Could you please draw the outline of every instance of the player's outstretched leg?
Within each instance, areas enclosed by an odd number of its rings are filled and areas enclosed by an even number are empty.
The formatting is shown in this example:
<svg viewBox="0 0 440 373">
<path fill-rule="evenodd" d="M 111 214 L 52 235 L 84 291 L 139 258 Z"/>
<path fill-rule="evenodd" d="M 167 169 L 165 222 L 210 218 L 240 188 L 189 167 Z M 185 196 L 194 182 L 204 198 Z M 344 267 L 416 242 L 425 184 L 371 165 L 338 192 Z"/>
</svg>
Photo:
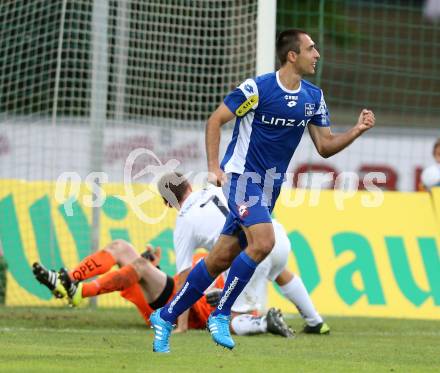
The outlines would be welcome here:
<svg viewBox="0 0 440 373">
<path fill-rule="evenodd" d="M 154 330 L 153 352 L 166 353 L 170 352 L 169 342 L 169 338 L 173 328 L 173 325 L 169 322 L 161 318 L 160 313 L 163 308 L 159 308 L 151 314 L 150 319 L 151 326 Z"/>
<path fill-rule="evenodd" d="M 233 349 L 235 347 L 235 343 L 231 337 L 230 332 L 229 326 L 230 320 L 230 316 L 219 314 L 215 316 L 211 314 L 208 319 L 207 323 L 207 327 L 211 334 L 213 340 L 218 344 L 229 349 Z"/>
<path fill-rule="evenodd" d="M 294 337 L 294 332 L 285 322 L 280 309 L 270 308 L 267 313 L 266 317 L 267 327 L 268 332 L 273 334 L 280 335 L 287 338 Z"/>
<path fill-rule="evenodd" d="M 82 288 L 83 284 L 72 281 L 67 270 L 65 268 L 61 268 L 59 272 L 59 277 L 62 284 L 67 291 L 67 295 L 69 299 L 69 303 L 74 307 L 79 306 L 83 298 L 82 295 Z"/>
<path fill-rule="evenodd" d="M 311 334 L 326 335 L 330 333 L 330 327 L 324 322 L 322 322 L 314 326 L 311 326 L 307 324 L 304 325 L 303 332 L 307 334 Z"/>
<path fill-rule="evenodd" d="M 56 298 L 63 298 L 66 296 L 67 292 L 63 286 L 59 278 L 59 274 L 56 271 L 45 268 L 41 263 L 35 262 L 32 267 L 33 273 L 38 282 L 47 287 L 52 293 Z"/>
</svg>

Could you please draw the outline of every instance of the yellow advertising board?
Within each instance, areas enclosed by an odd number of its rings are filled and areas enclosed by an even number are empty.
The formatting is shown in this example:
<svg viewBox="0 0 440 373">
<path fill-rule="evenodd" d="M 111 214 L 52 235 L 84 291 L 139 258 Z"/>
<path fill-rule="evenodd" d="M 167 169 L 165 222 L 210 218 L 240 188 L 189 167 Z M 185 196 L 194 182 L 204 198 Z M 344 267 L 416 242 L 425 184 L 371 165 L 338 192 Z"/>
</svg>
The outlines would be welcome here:
<svg viewBox="0 0 440 373">
<path fill-rule="evenodd" d="M 0 241 L 8 267 L 7 278 L 6 305 L 63 305 L 60 301 L 52 299 L 50 294 L 46 289 L 36 282 L 30 269 L 33 262 L 40 261 L 49 268 L 72 267 L 93 250 L 94 244 L 92 222 L 92 208 L 84 206 L 92 195 L 90 187 L 84 184 L 79 185 L 79 192 L 75 199 L 64 198 L 67 204 L 61 204 L 55 200 L 55 183 L 45 182 L 28 182 L 16 180 L 1 180 L 0 185 Z M 105 201 L 99 213 L 99 249 L 115 239 L 124 239 L 132 243 L 140 253 L 148 242 L 164 246 L 163 267 L 168 273 L 174 271 L 174 256 L 172 250 L 172 229 L 175 218 L 175 212 L 165 207 L 161 199 L 154 193 L 150 193 L 152 198 L 142 205 L 141 211 L 153 221 L 157 220 L 156 224 L 147 224 L 139 219 L 127 203 L 115 196 L 126 195 L 123 184 L 108 184 L 103 187 Z M 116 294 L 100 297 L 99 305 L 121 305 L 127 303 Z M 133 185 L 133 192 L 139 196 L 145 189 L 146 185 Z"/>
<path fill-rule="evenodd" d="M 434 192 L 432 200 L 428 193 L 409 193 L 387 192 L 380 195 L 364 192 L 345 194 L 333 191 L 309 192 L 301 190 L 284 190 L 278 201 L 274 216 L 285 226 L 292 245 L 288 266 L 303 279 L 319 312 L 325 315 L 398 317 L 440 319 L 440 291 L 439 226 L 435 211 L 440 212 L 440 191 Z M 6 297 L 6 305 L 60 305 L 50 297 L 50 293 L 34 280 L 31 271 L 31 264 L 38 260 L 51 267 L 72 266 L 89 253 L 93 246 L 92 207 L 85 207 L 92 193 L 86 184 L 77 185 L 79 191 L 74 199 L 65 197 L 66 204 L 62 204 L 55 199 L 54 183 L 5 180 L 0 182 L 0 240 L 8 266 Z M 107 184 L 102 187 L 106 198 L 99 215 L 99 235 L 100 248 L 115 238 L 127 239 L 140 253 L 148 241 L 161 246 L 163 251 L 162 269 L 171 275 L 174 271 L 174 256 L 172 248 L 172 233 L 175 217 L 174 211 L 165 208 L 161 199 L 154 193 L 145 194 L 141 212 L 150 218 L 149 224 L 140 220 L 137 212 L 119 197 L 126 195 L 123 184 Z M 269 286 L 268 304 L 289 312 L 294 312 L 292 304 L 283 299 L 276 288 Z M 116 295 L 100 297 L 98 304 L 108 306 L 128 304 Z M 139 195 L 149 188 L 145 185 L 133 185 L 134 194 Z"/>
<path fill-rule="evenodd" d="M 305 193 L 304 203 L 297 207 L 288 207 L 280 201 L 294 198 L 286 196 L 296 191 L 284 191 L 275 210 L 276 217 L 287 229 L 292 245 L 292 257 L 289 264 L 290 268 L 299 273 L 312 295 L 313 301 L 320 312 L 329 315 L 398 317 L 440 319 L 440 285 L 439 232 L 430 195 L 425 193 L 384 192 L 382 201 L 376 207 L 365 207 L 368 201 L 379 197 L 367 192 L 358 192 L 353 195 L 332 191 L 321 191 L 318 203 L 311 192 Z M 269 299 L 275 305 L 287 310 L 289 305 L 272 289 Z"/>
</svg>

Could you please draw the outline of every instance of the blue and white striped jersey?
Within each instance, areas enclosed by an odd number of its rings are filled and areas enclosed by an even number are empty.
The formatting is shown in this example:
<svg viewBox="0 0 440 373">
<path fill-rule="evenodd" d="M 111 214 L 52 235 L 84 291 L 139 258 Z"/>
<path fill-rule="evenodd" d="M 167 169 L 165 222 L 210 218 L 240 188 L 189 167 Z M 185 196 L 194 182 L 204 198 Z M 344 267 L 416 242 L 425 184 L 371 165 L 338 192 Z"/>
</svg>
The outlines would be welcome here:
<svg viewBox="0 0 440 373">
<path fill-rule="evenodd" d="M 319 126 L 330 126 L 329 114 L 325 102 L 322 90 L 306 80 L 301 80 L 300 87 L 294 91 L 286 89 L 280 82 L 278 71 L 253 78 L 248 79 L 225 97 L 224 103 L 237 116 L 232 138 L 221 164 L 222 169 L 227 173 L 257 172 L 261 177 L 261 184 L 273 172 L 280 173 L 274 177 L 274 186 L 279 186 L 283 182 L 285 173 L 292 157 L 300 141 L 305 128 L 309 123 Z"/>
</svg>

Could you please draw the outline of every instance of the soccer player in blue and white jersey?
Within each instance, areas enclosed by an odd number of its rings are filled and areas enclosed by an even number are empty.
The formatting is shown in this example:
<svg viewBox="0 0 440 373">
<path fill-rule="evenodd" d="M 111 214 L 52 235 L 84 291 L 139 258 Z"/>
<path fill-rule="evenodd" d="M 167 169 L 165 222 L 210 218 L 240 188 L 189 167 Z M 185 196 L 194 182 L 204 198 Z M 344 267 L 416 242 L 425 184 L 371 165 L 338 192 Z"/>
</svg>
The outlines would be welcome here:
<svg viewBox="0 0 440 373">
<path fill-rule="evenodd" d="M 193 268 L 182 288 L 168 304 L 153 313 L 150 320 L 155 331 L 153 352 L 169 352 L 169 337 L 173 326 L 180 315 L 202 296 L 204 291 L 222 271 L 230 267 L 220 303 L 207 322 L 214 342 L 231 349 L 235 346 L 229 330 L 230 308 L 252 276 L 257 266 L 271 251 L 275 243 L 274 230 L 270 216 L 279 193 L 289 163 L 306 127 L 320 155 L 327 158 L 341 151 L 363 133 L 374 126 L 375 118 L 372 111 L 363 108 L 355 125 L 345 133 L 333 134 L 330 128 L 330 121 L 322 90 L 301 77 L 314 74 L 320 56 L 311 37 L 302 30 L 292 29 L 281 32 L 276 43 L 276 52 L 281 66 L 278 71 L 247 80 L 226 96 L 224 101 L 209 118 L 206 128 L 206 142 L 208 169 L 212 175 L 211 183 L 222 185 L 230 211 L 221 235 L 206 259 Z M 221 127 L 236 117 L 233 136 L 221 165 L 219 161 L 219 148 Z"/>
</svg>

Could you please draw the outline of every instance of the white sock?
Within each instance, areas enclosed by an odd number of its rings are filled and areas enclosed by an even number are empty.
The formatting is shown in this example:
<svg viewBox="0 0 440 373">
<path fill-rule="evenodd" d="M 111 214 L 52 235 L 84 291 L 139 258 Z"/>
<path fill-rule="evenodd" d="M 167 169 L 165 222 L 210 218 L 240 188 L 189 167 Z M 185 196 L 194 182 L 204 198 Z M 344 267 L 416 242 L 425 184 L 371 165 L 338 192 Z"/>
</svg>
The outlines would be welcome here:
<svg viewBox="0 0 440 373">
<path fill-rule="evenodd" d="M 314 326 L 324 321 L 323 320 L 316 310 L 308 293 L 300 277 L 296 275 L 290 282 L 283 286 L 280 286 L 280 289 L 284 296 L 290 300 L 296 307 L 301 315 L 309 326 Z"/>
<path fill-rule="evenodd" d="M 231 324 L 231 328 L 234 333 L 239 336 L 248 335 L 259 334 L 267 332 L 267 325 L 266 316 L 259 317 L 248 314 L 243 314 L 237 316 L 232 319 Z"/>
</svg>

